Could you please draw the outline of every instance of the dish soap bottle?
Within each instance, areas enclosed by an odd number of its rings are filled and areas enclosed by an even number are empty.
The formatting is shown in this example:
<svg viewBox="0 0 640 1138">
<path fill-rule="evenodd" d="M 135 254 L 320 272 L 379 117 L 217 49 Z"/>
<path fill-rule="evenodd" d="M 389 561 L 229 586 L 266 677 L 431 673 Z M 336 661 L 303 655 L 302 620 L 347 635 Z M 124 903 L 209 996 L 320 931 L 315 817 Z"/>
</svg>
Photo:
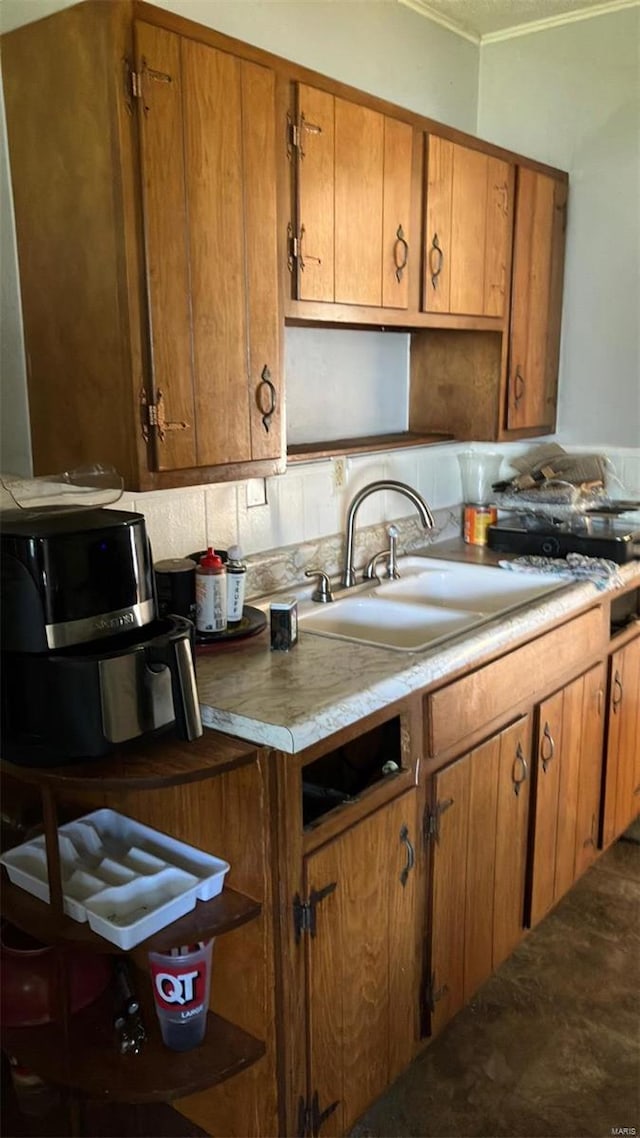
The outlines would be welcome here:
<svg viewBox="0 0 640 1138">
<path fill-rule="evenodd" d="M 227 573 L 227 617 L 229 626 L 236 626 L 241 622 L 243 613 L 247 566 L 242 560 L 242 554 L 238 545 L 229 546 L 226 569 Z"/>
<path fill-rule="evenodd" d="M 202 633 L 219 633 L 227 628 L 227 605 L 226 574 L 222 560 L 210 546 L 208 551 L 200 560 L 195 572 L 196 578 L 195 586 L 196 602 L 196 630 Z"/>
</svg>

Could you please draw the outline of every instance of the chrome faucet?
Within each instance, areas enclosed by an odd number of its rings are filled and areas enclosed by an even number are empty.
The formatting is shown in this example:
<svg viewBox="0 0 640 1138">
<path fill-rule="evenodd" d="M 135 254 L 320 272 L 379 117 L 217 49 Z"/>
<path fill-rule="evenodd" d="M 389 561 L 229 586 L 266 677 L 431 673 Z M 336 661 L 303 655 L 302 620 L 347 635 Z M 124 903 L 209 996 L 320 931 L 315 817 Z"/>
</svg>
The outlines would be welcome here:
<svg viewBox="0 0 640 1138">
<path fill-rule="evenodd" d="M 416 508 L 424 528 L 429 529 L 434 527 L 434 518 L 428 505 L 418 492 L 406 484 L 398 481 L 390 480 L 378 480 L 367 485 L 355 495 L 348 509 L 346 532 L 346 550 L 345 565 L 342 583 L 344 587 L 352 587 L 356 582 L 356 574 L 353 566 L 355 533 L 355 523 L 357 512 L 362 502 L 375 491 L 392 491 L 402 494 L 410 500 Z"/>
</svg>

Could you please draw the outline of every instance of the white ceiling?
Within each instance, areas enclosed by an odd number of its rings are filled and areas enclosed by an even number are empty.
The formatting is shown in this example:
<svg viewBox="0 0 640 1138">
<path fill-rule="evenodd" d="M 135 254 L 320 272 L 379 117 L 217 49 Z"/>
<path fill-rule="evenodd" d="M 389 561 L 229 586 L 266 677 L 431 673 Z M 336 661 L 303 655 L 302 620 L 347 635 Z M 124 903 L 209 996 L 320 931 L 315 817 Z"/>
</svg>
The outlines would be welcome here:
<svg viewBox="0 0 640 1138">
<path fill-rule="evenodd" d="M 477 42 L 486 42 L 539 30 L 544 27 L 605 14 L 619 9 L 638 5 L 640 0 L 399 0 L 399 2 L 442 24 L 451 30 Z"/>
</svg>

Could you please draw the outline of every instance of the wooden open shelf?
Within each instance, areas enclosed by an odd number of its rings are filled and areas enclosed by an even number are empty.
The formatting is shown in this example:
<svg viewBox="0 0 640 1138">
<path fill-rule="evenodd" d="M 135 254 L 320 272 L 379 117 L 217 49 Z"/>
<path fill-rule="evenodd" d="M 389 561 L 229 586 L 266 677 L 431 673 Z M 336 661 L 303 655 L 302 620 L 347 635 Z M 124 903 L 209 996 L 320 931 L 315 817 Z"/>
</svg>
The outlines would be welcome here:
<svg viewBox="0 0 640 1138">
<path fill-rule="evenodd" d="M 107 954 L 123 954 L 123 949 L 92 931 L 87 922 L 78 922 L 65 915 L 60 916 L 50 904 L 42 901 L 20 887 L 10 883 L 3 869 L 1 905 L 2 915 L 12 924 L 48 944 L 63 943 L 69 947 L 80 948 Z M 194 909 L 131 949 L 131 953 L 163 951 L 176 945 L 191 943 L 226 933 L 260 916 L 262 908 L 260 903 L 227 887 L 218 896 L 209 901 L 197 903 Z"/>
<path fill-rule="evenodd" d="M 292 463 L 332 457 L 338 455 L 361 454 L 435 444 L 451 441 L 454 435 L 442 433 L 424 433 L 407 431 L 395 433 L 356 438 L 349 438 L 302 444 L 289 445 L 287 449 L 287 462 Z"/>
<path fill-rule="evenodd" d="M 205 1039 L 201 1045 L 189 1051 L 177 1052 L 169 1049 L 163 1044 L 149 984 L 138 992 L 147 1039 L 138 1055 L 119 1054 L 117 1034 L 112 1025 L 115 1003 L 110 989 L 93 1004 L 70 1017 L 66 1026 L 56 1023 L 36 1027 L 10 1028 L 3 1031 L 3 1048 L 9 1053 L 18 1055 L 22 1063 L 34 1070 L 45 1080 L 95 1099 L 132 1103 L 167 1102 L 222 1082 L 255 1063 L 266 1052 L 264 1043 L 216 1014 L 209 1012 Z"/>
</svg>

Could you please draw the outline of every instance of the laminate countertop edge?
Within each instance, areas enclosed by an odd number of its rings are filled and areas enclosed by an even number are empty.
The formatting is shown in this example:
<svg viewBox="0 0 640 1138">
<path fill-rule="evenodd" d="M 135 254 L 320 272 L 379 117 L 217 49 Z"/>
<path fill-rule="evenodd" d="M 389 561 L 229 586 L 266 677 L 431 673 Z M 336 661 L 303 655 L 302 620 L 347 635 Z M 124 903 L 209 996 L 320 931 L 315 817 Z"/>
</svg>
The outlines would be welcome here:
<svg viewBox="0 0 640 1138">
<path fill-rule="evenodd" d="M 229 656 L 222 652 L 198 658 L 197 679 L 204 726 L 268 747 L 294 754 L 426 687 L 442 682 L 462 669 L 480 665 L 487 658 L 510 650 L 515 644 L 536 636 L 554 623 L 566 620 L 608 594 L 640 583 L 640 562 L 634 561 L 619 567 L 619 584 L 608 583 L 602 590 L 590 582 L 569 583 L 543 598 L 492 619 L 478 627 L 431 648 L 409 653 L 300 632 L 298 643 L 289 652 L 271 651 L 268 631 Z"/>
</svg>

